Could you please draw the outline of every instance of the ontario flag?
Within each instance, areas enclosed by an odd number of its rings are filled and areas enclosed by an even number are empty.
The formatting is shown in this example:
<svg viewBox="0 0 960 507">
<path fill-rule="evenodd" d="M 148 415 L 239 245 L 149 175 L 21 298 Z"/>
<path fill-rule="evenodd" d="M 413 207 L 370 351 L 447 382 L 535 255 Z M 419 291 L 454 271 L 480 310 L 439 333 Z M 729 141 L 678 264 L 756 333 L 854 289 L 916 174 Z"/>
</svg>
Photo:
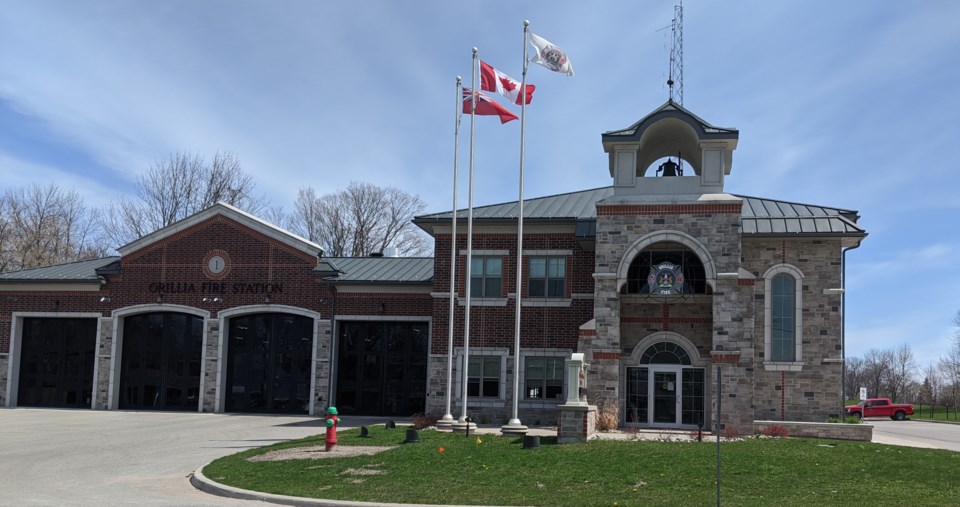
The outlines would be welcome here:
<svg viewBox="0 0 960 507">
<path fill-rule="evenodd" d="M 476 92 L 476 115 L 498 115 L 502 124 L 519 118 L 504 107 L 481 92 Z M 470 114 L 472 102 L 471 98 L 472 90 L 469 88 L 463 88 L 462 92 L 463 100 L 463 108 L 462 110 L 464 114 Z"/>
<path fill-rule="evenodd" d="M 522 96 L 520 92 L 521 83 L 491 66 L 485 62 L 480 61 L 480 67 L 481 89 L 485 91 L 496 92 L 508 98 L 512 102 L 520 106 L 525 99 L 525 104 L 530 104 L 535 87 L 533 84 L 525 84 L 525 92 Z"/>
</svg>

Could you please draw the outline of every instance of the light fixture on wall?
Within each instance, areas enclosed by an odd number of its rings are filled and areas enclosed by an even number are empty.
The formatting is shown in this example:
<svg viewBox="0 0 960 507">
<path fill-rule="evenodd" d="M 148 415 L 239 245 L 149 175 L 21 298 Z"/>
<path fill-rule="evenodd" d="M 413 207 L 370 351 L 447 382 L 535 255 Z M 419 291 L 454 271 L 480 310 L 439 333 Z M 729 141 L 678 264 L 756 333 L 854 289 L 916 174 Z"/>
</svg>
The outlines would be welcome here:
<svg viewBox="0 0 960 507">
<path fill-rule="evenodd" d="M 111 297 L 109 296 L 101 296 L 99 300 L 102 303 L 109 302 L 111 301 Z"/>
<path fill-rule="evenodd" d="M 266 294 L 264 297 L 264 301 L 266 304 L 270 304 L 272 300 L 271 296 L 270 294 Z"/>
<path fill-rule="evenodd" d="M 219 303 L 223 301 L 223 299 L 219 297 L 203 297 L 201 302 L 210 303 Z"/>
<path fill-rule="evenodd" d="M 159 294 L 156 299 L 156 303 L 159 304 L 163 304 L 163 295 L 161 294 Z"/>
<path fill-rule="evenodd" d="M 384 303 L 380 303 L 379 308 L 379 313 L 381 313 L 381 314 L 385 312 L 385 305 Z"/>
</svg>

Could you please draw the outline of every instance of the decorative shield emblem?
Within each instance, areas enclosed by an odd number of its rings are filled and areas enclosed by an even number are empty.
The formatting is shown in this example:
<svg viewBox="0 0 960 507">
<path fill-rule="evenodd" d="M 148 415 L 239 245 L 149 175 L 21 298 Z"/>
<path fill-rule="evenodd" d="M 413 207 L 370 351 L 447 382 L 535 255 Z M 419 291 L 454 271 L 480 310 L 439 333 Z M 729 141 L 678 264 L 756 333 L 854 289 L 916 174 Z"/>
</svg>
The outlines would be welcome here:
<svg viewBox="0 0 960 507">
<path fill-rule="evenodd" d="M 663 296 L 677 295 L 682 294 L 683 288 L 684 278 L 681 267 L 668 262 L 652 266 L 647 279 L 647 284 L 651 294 L 657 294 Z"/>
</svg>

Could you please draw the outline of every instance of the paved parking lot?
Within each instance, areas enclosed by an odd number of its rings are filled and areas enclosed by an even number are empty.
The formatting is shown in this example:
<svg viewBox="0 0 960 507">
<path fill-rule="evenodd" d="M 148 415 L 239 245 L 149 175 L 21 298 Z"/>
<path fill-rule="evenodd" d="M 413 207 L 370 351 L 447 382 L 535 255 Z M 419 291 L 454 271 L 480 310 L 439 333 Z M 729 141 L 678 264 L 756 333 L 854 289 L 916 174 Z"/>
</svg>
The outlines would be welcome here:
<svg viewBox="0 0 960 507">
<path fill-rule="evenodd" d="M 195 490 L 189 483 L 189 474 L 215 458 L 282 440 L 299 438 L 323 431 L 322 420 L 310 417 L 229 415 L 218 414 L 35 409 L 0 409 L 0 505 L 170 505 L 209 506 L 232 505 L 267 505 L 259 502 L 235 500 L 212 496 Z"/>
</svg>

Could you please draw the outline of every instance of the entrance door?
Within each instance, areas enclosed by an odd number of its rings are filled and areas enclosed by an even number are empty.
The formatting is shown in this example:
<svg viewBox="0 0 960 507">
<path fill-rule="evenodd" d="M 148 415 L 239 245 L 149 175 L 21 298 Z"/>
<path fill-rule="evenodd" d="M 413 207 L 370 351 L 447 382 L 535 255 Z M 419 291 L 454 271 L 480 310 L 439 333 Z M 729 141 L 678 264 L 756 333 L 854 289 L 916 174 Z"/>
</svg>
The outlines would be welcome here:
<svg viewBox="0 0 960 507">
<path fill-rule="evenodd" d="M 123 409 L 198 410 L 200 401 L 199 390 L 201 366 L 202 328 L 203 318 L 194 315 L 170 312 L 156 312 L 129 316 L 124 319 L 119 407 Z"/>
<path fill-rule="evenodd" d="M 423 322 L 340 322 L 339 329 L 336 406 L 341 413 L 347 412 L 360 415 L 395 416 L 408 416 L 425 411 L 426 376 L 428 349 L 428 324 Z"/>
<path fill-rule="evenodd" d="M 97 320 L 90 318 L 24 318 L 23 325 L 22 344 L 17 399 L 18 406 L 40 406 L 70 408 L 91 408 Z"/>
<path fill-rule="evenodd" d="M 652 425 L 658 425 L 662 424 L 672 426 L 679 423 L 678 416 L 680 412 L 681 385 L 678 381 L 678 371 L 673 370 L 665 371 L 655 368 L 652 372 L 653 381 L 650 385 L 652 404 Z"/>
<path fill-rule="evenodd" d="M 245 315 L 230 319 L 229 329 L 226 411 L 231 412 L 281 413 L 306 413 L 309 407 L 313 343 L 313 318 L 290 314 L 270 313 Z"/>
</svg>

